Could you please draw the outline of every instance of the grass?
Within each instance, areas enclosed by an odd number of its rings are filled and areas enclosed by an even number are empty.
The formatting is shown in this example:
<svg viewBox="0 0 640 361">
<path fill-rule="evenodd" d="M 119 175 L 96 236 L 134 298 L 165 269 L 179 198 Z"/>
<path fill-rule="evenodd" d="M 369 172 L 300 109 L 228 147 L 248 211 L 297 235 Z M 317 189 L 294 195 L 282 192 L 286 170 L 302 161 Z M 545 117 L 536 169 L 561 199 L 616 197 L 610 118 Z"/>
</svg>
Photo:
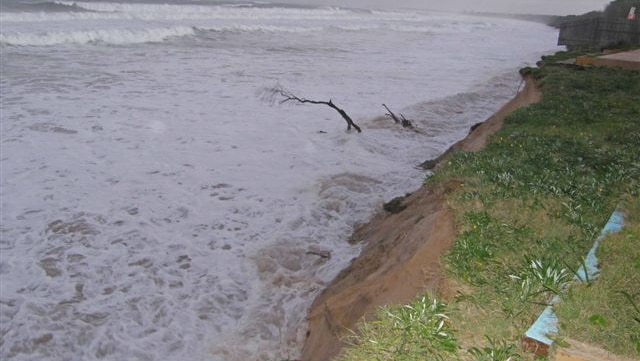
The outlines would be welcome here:
<svg viewBox="0 0 640 361">
<path fill-rule="evenodd" d="M 561 322 L 562 336 L 597 345 L 617 354 L 636 358 L 640 357 L 640 201 L 637 197 L 633 199 L 628 199 L 623 203 L 628 215 L 627 224 L 620 234 L 608 236 L 605 240 L 598 255 L 601 263 L 599 279 L 591 283 L 572 287 L 556 310 Z"/>
<path fill-rule="evenodd" d="M 450 326 L 447 305 L 430 296 L 425 295 L 408 305 L 402 306 L 381 308 L 378 312 L 376 320 L 362 324 L 359 332 L 351 337 L 352 347 L 347 349 L 341 360 L 348 361 L 374 360 L 381 361 L 421 361 L 426 360 L 443 361 L 448 359 L 456 354 L 458 346 Z"/>
<path fill-rule="evenodd" d="M 469 353 L 473 356 L 476 361 L 513 361 L 521 359 L 520 355 L 519 355 L 515 346 L 503 340 L 499 341 L 493 339 L 487 336 L 487 345 L 483 347 L 474 347 L 469 349 Z"/>
<path fill-rule="evenodd" d="M 354 345 L 341 360 L 411 360 L 415 359 L 512 360 L 534 358 L 519 349 L 519 339 L 554 293 L 564 298 L 560 314 L 570 320 L 562 324 L 563 333 L 582 340 L 591 341 L 625 355 L 640 357 L 640 278 L 640 259 L 638 242 L 640 171 L 640 72 L 593 68 L 585 70 L 552 64 L 556 60 L 575 54 L 559 54 L 544 59 L 540 68 L 522 70 L 537 77 L 543 89 L 544 102 L 515 112 L 481 153 L 455 153 L 437 174 L 427 180 L 427 186 L 436 188 L 453 179 L 463 183 L 463 187 L 448 195 L 448 202 L 456 215 L 459 237 L 445 260 L 450 283 L 458 287 L 458 297 L 449 301 L 446 325 L 457 334 L 454 353 L 448 348 L 426 348 L 430 355 L 411 358 L 412 353 L 393 356 L 376 352 L 372 345 L 386 344 L 385 336 L 401 343 L 414 337 L 399 333 L 391 316 L 383 314 L 409 310 L 404 308 L 384 310 L 377 321 L 363 324 L 362 335 L 351 339 Z M 602 251 L 603 263 L 602 278 L 590 286 L 566 288 L 610 214 L 624 198 L 631 216 L 630 229 L 615 238 L 619 242 L 606 242 Z M 375 343 L 363 336 L 375 327 Z M 618 268 L 611 277 L 606 265 L 616 263 Z M 591 304 L 593 308 L 583 309 L 582 303 Z M 368 353 L 357 353 L 366 348 Z"/>
</svg>

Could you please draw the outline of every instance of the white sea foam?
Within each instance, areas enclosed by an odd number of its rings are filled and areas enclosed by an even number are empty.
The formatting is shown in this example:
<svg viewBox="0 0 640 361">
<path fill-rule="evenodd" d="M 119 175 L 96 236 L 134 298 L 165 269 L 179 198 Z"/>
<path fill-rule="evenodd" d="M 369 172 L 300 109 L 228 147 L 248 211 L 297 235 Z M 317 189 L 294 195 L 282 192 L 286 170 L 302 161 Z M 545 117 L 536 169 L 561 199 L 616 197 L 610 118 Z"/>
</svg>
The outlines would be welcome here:
<svg viewBox="0 0 640 361">
<path fill-rule="evenodd" d="M 40 34 L 27 33 L 17 34 L 0 34 L 0 44 L 22 46 L 47 46 L 63 44 L 87 44 L 91 43 L 124 44 L 129 44 L 159 42 L 172 38 L 195 34 L 195 29 L 190 27 L 182 26 L 177 27 L 134 30 L 115 29 L 103 30 L 60 32 L 55 32 Z"/>
<path fill-rule="evenodd" d="M 396 21 L 404 23 L 422 23 L 443 20 L 448 24 L 450 19 L 446 17 L 429 15 L 418 12 L 387 12 L 383 11 L 361 12 L 334 7 L 316 8 L 253 7 L 225 6 L 182 5 L 174 4 L 153 4 L 82 2 L 55 2 L 58 4 L 85 11 L 53 12 L 32 12 L 4 13 L 0 14 L 0 20 L 4 22 L 30 22 L 53 21 L 86 20 L 143 20 L 147 21 L 162 20 L 200 20 L 204 19 L 215 20 L 299 20 L 320 21 L 324 20 L 333 21 Z"/>
<path fill-rule="evenodd" d="M 47 46 L 63 44 L 133 44 L 164 41 L 176 37 L 194 35 L 194 29 L 219 32 L 305 33 L 331 31 L 370 32 L 415 32 L 429 35 L 462 32 L 469 32 L 494 26 L 491 21 L 470 18 L 454 21 L 441 15 L 433 16 L 422 13 L 382 12 L 368 12 L 348 10 L 339 8 L 309 8 L 253 7 L 161 4 L 110 3 L 94 2 L 56 2 L 58 7 L 67 7 L 74 11 L 2 12 L 0 16 L 3 27 L 0 37 L 0 44 L 19 46 Z"/>
<path fill-rule="evenodd" d="M 21 46 L 48 46 L 66 44 L 110 44 L 117 45 L 162 42 L 180 37 L 197 35 L 197 31 L 206 32 L 235 33 L 250 32 L 273 33 L 321 33 L 328 30 L 355 32 L 385 31 L 422 33 L 430 35 L 440 35 L 457 32 L 469 32 L 479 29 L 484 29 L 488 25 L 480 24 L 461 28 L 436 26 L 370 25 L 338 25 L 316 26 L 288 26 L 270 25 L 230 24 L 222 26 L 200 24 L 193 26 L 150 27 L 134 29 L 123 29 L 111 28 L 91 30 L 40 32 L 14 32 L 0 33 L 0 45 Z"/>
<path fill-rule="evenodd" d="M 15 360 L 258 360 L 295 359 L 305 332 L 305 312 L 316 293 L 359 252 L 345 241 L 356 224 L 365 221 L 385 201 L 419 187 L 425 174 L 414 166 L 435 156 L 515 94 L 519 81 L 516 69 L 554 48 L 555 32 L 538 24 L 458 16 L 321 9 L 246 8 L 230 6 L 79 3 L 91 12 L 44 13 L 40 22 L 18 19 L 41 14 L 4 13 L 0 39 L 3 45 L 2 118 L 0 273 L 0 358 Z M 260 100 L 260 90 L 279 84 L 311 99 L 334 99 L 365 129 L 362 134 L 346 133 L 344 121 L 333 110 L 322 106 L 269 105 Z M 420 132 L 405 131 L 381 116 L 383 102 L 412 119 Z M 196 8 L 207 16 L 197 19 Z M 236 13 L 234 18 L 216 14 Z M 329 259 L 316 255 L 330 253 Z"/>
<path fill-rule="evenodd" d="M 290 8 L 262 8 L 227 6 L 209 6 L 166 4 L 99 3 L 73 2 L 56 2 L 59 4 L 69 6 L 88 11 L 83 12 L 79 11 L 69 12 L 4 13 L 0 16 L 0 20 L 8 22 L 27 22 L 81 20 L 115 20 L 119 19 L 130 20 L 164 20 L 229 19 L 279 20 L 294 19 L 319 20 L 333 20 L 337 18 L 345 20 L 356 20 L 364 18 L 357 13 L 337 8 L 320 8 L 312 9 Z"/>
</svg>

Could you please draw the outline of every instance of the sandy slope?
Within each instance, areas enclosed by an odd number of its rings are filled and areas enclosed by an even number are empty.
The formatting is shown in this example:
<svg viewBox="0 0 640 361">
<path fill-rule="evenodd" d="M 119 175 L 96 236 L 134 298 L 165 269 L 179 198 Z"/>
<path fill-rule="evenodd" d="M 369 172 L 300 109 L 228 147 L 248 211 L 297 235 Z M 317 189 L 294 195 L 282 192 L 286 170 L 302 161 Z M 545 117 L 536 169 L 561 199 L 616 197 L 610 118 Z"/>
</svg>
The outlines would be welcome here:
<svg viewBox="0 0 640 361">
<path fill-rule="evenodd" d="M 458 182 L 451 180 L 440 189 L 421 188 L 403 202 L 406 209 L 396 214 L 380 214 L 355 232 L 353 240 L 366 243 L 362 252 L 347 269 L 343 270 L 315 300 L 309 313 L 309 329 L 302 356 L 302 361 L 328 361 L 338 353 L 343 345 L 341 338 L 351 330 L 356 328 L 356 323 L 363 318 L 371 317 L 377 307 L 382 305 L 406 303 L 420 293 L 428 290 L 441 291 L 443 280 L 440 256 L 452 246 L 456 236 L 456 231 L 453 216 L 446 203 L 446 194 L 459 186 Z M 501 128 L 504 118 L 516 109 L 540 101 L 541 93 L 532 80 L 527 80 L 525 87 L 520 93 L 465 138 L 453 146 L 436 161 L 438 165 L 452 151 L 477 151 L 483 148 L 489 136 Z"/>
</svg>

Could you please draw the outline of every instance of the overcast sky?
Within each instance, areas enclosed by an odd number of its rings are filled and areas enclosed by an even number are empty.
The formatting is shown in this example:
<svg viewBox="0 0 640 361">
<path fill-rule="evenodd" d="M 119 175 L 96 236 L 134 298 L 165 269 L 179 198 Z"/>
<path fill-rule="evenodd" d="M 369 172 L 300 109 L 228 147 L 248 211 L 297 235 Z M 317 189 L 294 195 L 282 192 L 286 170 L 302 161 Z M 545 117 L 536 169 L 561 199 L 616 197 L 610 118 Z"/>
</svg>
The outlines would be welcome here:
<svg viewBox="0 0 640 361">
<path fill-rule="evenodd" d="M 316 4 L 370 8 L 394 8 L 407 7 L 451 11 L 477 11 L 511 13 L 550 14 L 556 15 L 579 14 L 594 10 L 602 10 L 611 0 L 280 0 L 284 2 L 299 4 Z"/>
</svg>

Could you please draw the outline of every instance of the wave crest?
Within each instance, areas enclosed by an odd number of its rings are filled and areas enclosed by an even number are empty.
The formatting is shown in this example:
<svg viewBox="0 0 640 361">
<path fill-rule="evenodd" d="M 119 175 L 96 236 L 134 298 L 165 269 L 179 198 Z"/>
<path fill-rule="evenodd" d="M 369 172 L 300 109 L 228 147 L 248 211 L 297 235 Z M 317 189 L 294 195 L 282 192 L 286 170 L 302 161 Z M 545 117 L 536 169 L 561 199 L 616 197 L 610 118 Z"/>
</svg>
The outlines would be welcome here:
<svg viewBox="0 0 640 361">
<path fill-rule="evenodd" d="M 102 43 L 121 45 L 164 41 L 171 38 L 191 35 L 195 34 L 195 29 L 191 27 L 181 26 L 167 28 L 160 28 L 137 30 L 127 30 L 119 29 L 65 32 L 52 32 L 41 34 L 26 33 L 10 34 L 0 34 L 0 45 L 26 46 L 47 46 L 65 44 L 79 44 Z"/>
<path fill-rule="evenodd" d="M 82 2 L 57 1 L 50 6 L 57 7 L 58 11 L 33 11 L 3 12 L 0 17 L 3 22 L 28 22 L 51 21 L 84 20 L 130 20 L 134 19 L 147 21 L 158 20 L 201 20 L 205 19 L 232 20 L 242 19 L 251 20 L 347 20 L 424 21 L 426 15 L 415 13 L 389 12 L 355 10 L 333 7 L 303 8 L 299 7 L 265 6 L 215 5 L 150 4 L 136 3 Z M 63 9 L 68 11 L 59 11 Z"/>
</svg>

